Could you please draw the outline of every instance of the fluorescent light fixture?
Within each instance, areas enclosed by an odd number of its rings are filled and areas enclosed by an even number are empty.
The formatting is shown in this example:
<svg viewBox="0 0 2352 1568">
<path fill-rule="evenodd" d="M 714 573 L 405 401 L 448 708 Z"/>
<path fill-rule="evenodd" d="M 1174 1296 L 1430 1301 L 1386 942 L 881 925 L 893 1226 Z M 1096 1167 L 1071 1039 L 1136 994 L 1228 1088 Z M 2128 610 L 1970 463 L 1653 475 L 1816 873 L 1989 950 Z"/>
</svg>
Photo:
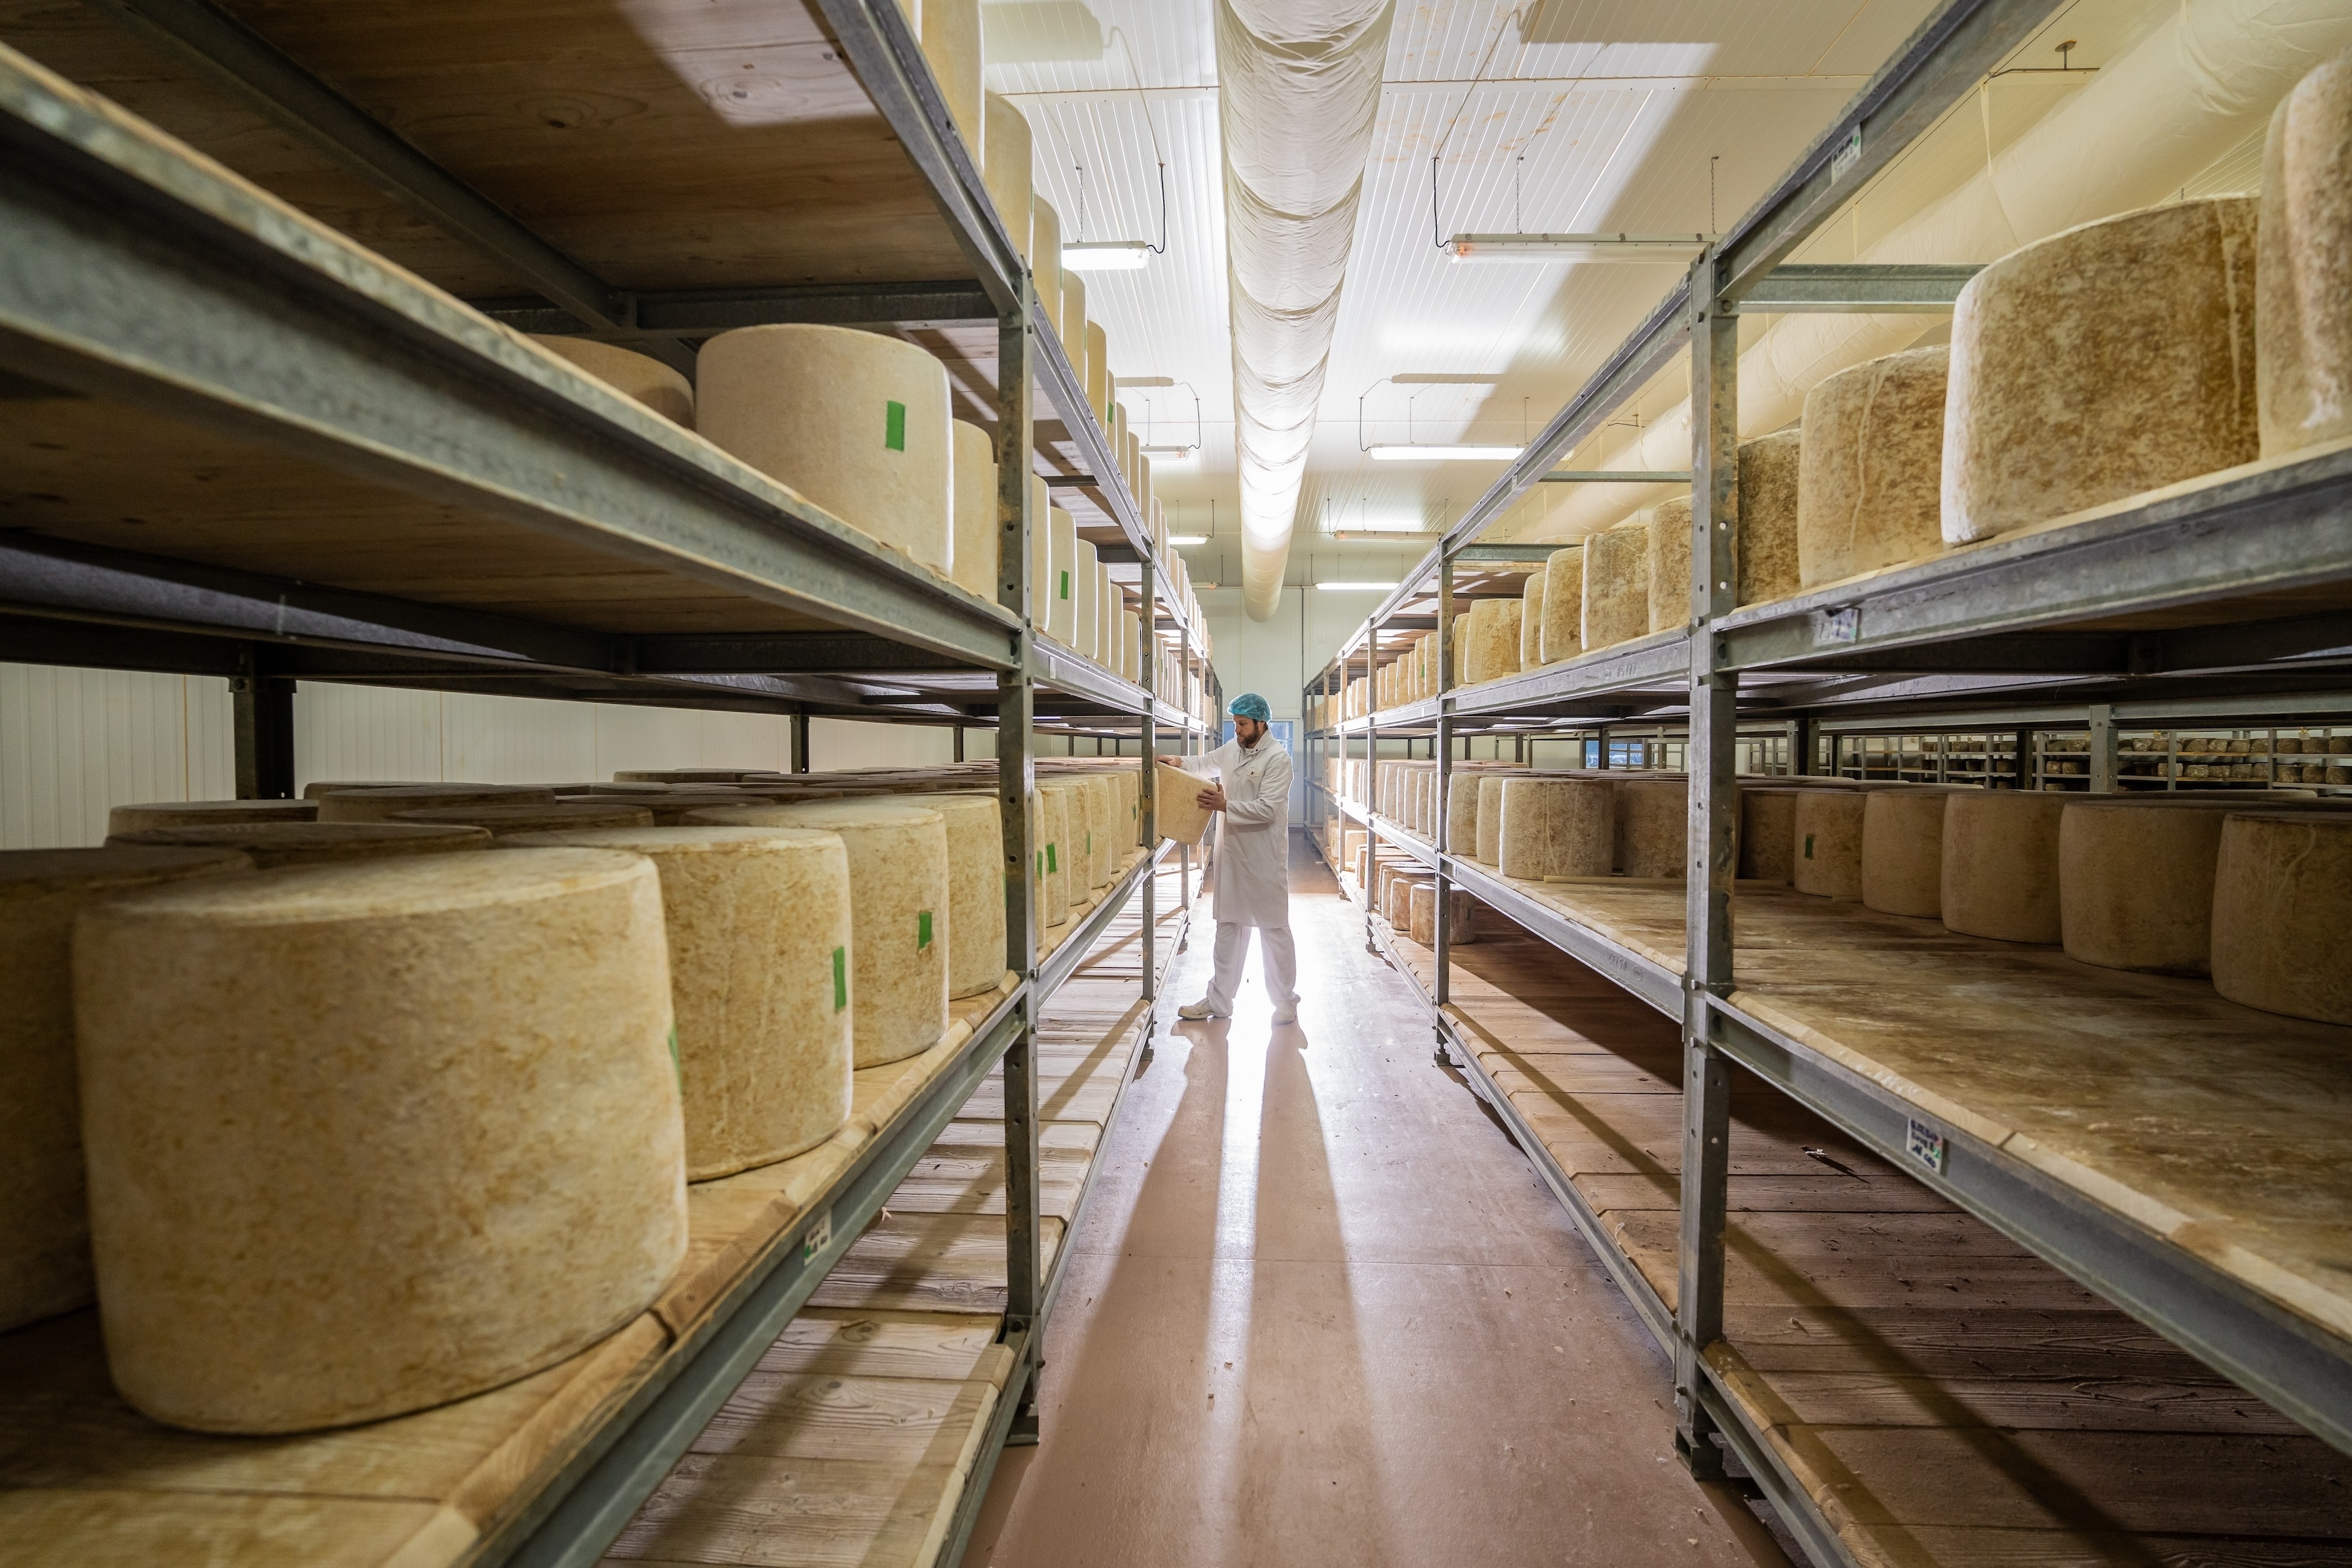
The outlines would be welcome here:
<svg viewBox="0 0 2352 1568">
<path fill-rule="evenodd" d="M 1190 455 L 1198 449 L 1190 444 L 1141 444 L 1139 449 L 1143 455 L 1157 457 L 1181 457 Z"/>
<path fill-rule="evenodd" d="M 1685 262 L 1705 247 L 1708 237 L 1700 234 L 1507 233 L 1499 234 L 1462 234 L 1452 236 L 1444 246 L 1452 261 L 1549 263 L 1568 261 L 1662 264 Z"/>
<path fill-rule="evenodd" d="M 1314 585 L 1319 591 L 1383 592 L 1393 591 L 1399 585 L 1394 581 L 1323 581 Z"/>
<path fill-rule="evenodd" d="M 1204 545 L 1209 542 L 1210 536 L 1198 534 L 1178 534 L 1170 536 L 1170 541 L 1173 546 L 1187 547 Z"/>
<path fill-rule="evenodd" d="M 1507 461 L 1517 458 L 1523 449 L 1517 446 L 1495 445 L 1412 444 L 1374 444 L 1367 449 L 1369 456 L 1377 461 Z"/>
<path fill-rule="evenodd" d="M 1145 267 L 1150 250 L 1146 242 L 1139 241 L 1066 243 L 1062 249 L 1062 262 L 1066 269 L 1083 271 L 1139 269 Z"/>
</svg>

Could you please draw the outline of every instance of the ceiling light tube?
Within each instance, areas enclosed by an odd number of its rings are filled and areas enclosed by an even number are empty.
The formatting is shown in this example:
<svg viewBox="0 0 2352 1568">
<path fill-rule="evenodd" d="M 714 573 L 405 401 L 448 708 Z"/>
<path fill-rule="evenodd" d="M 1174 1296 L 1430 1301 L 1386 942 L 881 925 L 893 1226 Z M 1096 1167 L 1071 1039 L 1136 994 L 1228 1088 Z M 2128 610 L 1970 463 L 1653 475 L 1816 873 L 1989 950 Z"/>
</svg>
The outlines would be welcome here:
<svg viewBox="0 0 2352 1568">
<path fill-rule="evenodd" d="M 1373 445 L 1366 449 L 1370 456 L 1375 461 L 1509 461 L 1517 457 L 1523 449 L 1517 446 L 1463 444 L 1392 444 Z"/>
<path fill-rule="evenodd" d="M 1204 545 L 1210 541 L 1210 536 L 1195 534 L 1180 534 L 1169 536 L 1171 544 L 1179 547 L 1186 547 Z"/>
<path fill-rule="evenodd" d="M 1140 241 L 1119 241 L 1116 242 L 1088 242 L 1066 244 L 1062 250 L 1062 265 L 1066 269 L 1083 271 L 1135 270 L 1145 267 L 1150 252 L 1148 243 Z"/>
<path fill-rule="evenodd" d="M 1708 239 L 1700 234 L 1502 233 L 1454 235 L 1443 246 L 1453 262 L 1521 262 L 1548 263 L 1570 261 L 1660 264 L 1685 262 L 1704 248 Z"/>
</svg>

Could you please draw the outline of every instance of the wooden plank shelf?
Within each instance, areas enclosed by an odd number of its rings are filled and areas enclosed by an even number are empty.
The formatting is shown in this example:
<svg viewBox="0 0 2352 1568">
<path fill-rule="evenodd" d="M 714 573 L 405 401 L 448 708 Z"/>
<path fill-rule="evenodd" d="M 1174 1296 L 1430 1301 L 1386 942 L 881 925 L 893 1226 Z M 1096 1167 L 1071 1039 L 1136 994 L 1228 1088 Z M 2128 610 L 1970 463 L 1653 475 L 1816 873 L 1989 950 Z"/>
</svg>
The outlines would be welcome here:
<svg viewBox="0 0 2352 1568">
<path fill-rule="evenodd" d="M 1728 1164 L 1725 1338 L 1707 1349 L 1708 1376 L 1780 1477 L 1799 1487 L 1834 1535 L 1832 1561 L 1907 1564 L 2074 1562 L 2352 1563 L 2352 1462 L 1816 1113 L 1737 1073 Z M 1478 941 L 1454 949 L 1447 1026 L 1461 1062 L 1517 1138 L 1583 1210 L 1589 1238 L 1647 1300 L 1644 1318 L 1670 1351 L 1679 1258 L 1682 1042 L 1673 1023 L 1527 934 L 1488 915 Z M 1433 955 L 1374 922 L 1384 946 L 1425 992 L 1433 983 Z"/>
</svg>

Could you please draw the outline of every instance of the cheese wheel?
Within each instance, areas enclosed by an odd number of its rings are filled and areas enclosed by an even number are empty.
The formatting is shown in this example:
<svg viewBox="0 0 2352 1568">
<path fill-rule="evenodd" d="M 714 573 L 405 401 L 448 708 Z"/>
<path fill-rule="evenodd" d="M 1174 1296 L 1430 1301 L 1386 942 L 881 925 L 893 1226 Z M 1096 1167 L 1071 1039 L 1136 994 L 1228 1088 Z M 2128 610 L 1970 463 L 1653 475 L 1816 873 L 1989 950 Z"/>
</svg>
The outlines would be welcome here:
<svg viewBox="0 0 2352 1568">
<path fill-rule="evenodd" d="M 2280 101 L 2268 126 L 2261 200 L 2256 319 L 2260 449 L 2265 458 L 2352 436 L 2352 54 L 2343 54 L 2311 71 Z"/>
<path fill-rule="evenodd" d="M 1582 651 L 1591 652 L 1646 634 L 1648 627 L 1648 522 L 1643 519 L 1588 536 L 1584 541 L 1580 640 Z"/>
<path fill-rule="evenodd" d="M 446 788 L 424 780 L 313 780 L 305 785 L 301 797 L 306 800 L 318 801 L 329 795 L 361 790 L 396 788 Z M 484 786 L 479 788 L 491 789 L 514 787 Z"/>
<path fill-rule="evenodd" d="M 955 126 L 968 148 L 977 151 L 983 147 L 983 55 L 980 0 L 921 0 L 919 10 L 919 40 L 923 54 Z"/>
<path fill-rule="evenodd" d="M 1953 315 L 1950 392 L 1945 417 L 1941 518 L 1946 541 L 1978 540 L 2253 459 L 2260 446 L 2254 363 L 2257 198 L 2231 196 L 2187 200 L 2084 225 L 2021 247 L 1987 267 L 1963 288 Z M 1806 442 L 1813 440 L 1810 399 Z"/>
<path fill-rule="evenodd" d="M 1042 476 L 1031 475 L 1028 524 L 1030 549 L 1028 617 L 1034 632 L 1044 635 L 1048 630 L 1054 583 L 1050 490 Z"/>
<path fill-rule="evenodd" d="M 1090 878 L 1093 887 L 1102 889 L 1110 886 L 1124 859 L 1120 852 L 1123 840 L 1131 841 L 1132 834 L 1126 830 L 1119 787 L 1113 775 L 1099 773 L 1088 775 L 1085 782 L 1094 793 L 1094 810 L 1090 823 L 1092 858 Z"/>
<path fill-rule="evenodd" d="M 1802 429 L 1791 428 L 1741 444 L 1738 450 L 1739 498 L 1735 537 L 1737 604 L 1749 604 L 1793 595 L 1802 588 L 1798 518 Z"/>
<path fill-rule="evenodd" d="M 942 362 L 917 344 L 849 328 L 796 323 L 740 328 L 711 338 L 698 353 L 698 430 L 713 443 L 856 529 L 944 575 L 951 570 L 952 491 L 949 381 Z"/>
<path fill-rule="evenodd" d="M 2263 1010 L 2334 1024 L 2352 1024 L 2352 964 L 2347 964 L 2347 926 L 2352 925 L 2352 816 L 2310 812 L 2255 812 L 2227 814 L 2222 827 L 2213 894 L 2210 962 L 2214 986 L 2223 998 Z"/>
<path fill-rule="evenodd" d="M 692 385 L 678 371 L 653 357 L 614 345 L 580 338 L 533 335 L 531 340 L 624 395 L 687 429 L 695 429 L 695 396 Z"/>
<path fill-rule="evenodd" d="M 1041 779 L 1034 792 L 1038 803 L 1040 837 L 1034 857 L 1041 890 L 1038 918 L 1041 928 L 1057 927 L 1068 923 L 1076 904 L 1083 901 L 1083 889 L 1075 886 L 1071 873 L 1071 842 L 1073 802 L 1068 789 Z"/>
<path fill-rule="evenodd" d="M 2191 975 L 2210 973 L 2213 892 L 2226 800 L 2072 799 L 2063 807 L 2058 840 L 2062 939 L 2068 956 L 2105 967 Z"/>
<path fill-rule="evenodd" d="M 1807 789 L 1797 796 L 1792 813 L 1791 886 L 1800 893 L 1842 900 L 1858 900 L 1862 894 L 1863 842 L 1867 798 L 1877 791 Z"/>
<path fill-rule="evenodd" d="M 1517 667 L 1522 670 L 1535 669 L 1542 663 L 1541 647 L 1547 571 L 1539 570 L 1528 574 L 1523 586 L 1522 607 L 1518 618 L 1519 642 Z"/>
<path fill-rule="evenodd" d="M 230 850 L 110 845 L 106 847 L 0 852 L 0 993 L 8 999 L 0 1011 L 0 1331 L 85 1306 L 93 1295 L 75 1040 L 70 943 L 75 919 L 84 908 L 105 900 L 184 879 L 221 877 L 252 870 L 251 860 Z"/>
<path fill-rule="evenodd" d="M 1020 216 L 1029 211 L 1034 198 L 1032 131 L 1024 114 L 1011 100 L 999 94 L 987 91 L 983 99 L 981 161 L 983 184 L 995 209 L 1004 222 L 1024 262 L 1031 260 L 1034 249 L 1028 225 Z"/>
<path fill-rule="evenodd" d="M 688 812 L 700 808 L 734 803 L 755 803 L 784 792 L 765 788 L 714 789 L 680 787 L 648 794 L 612 789 L 577 797 L 560 797 L 561 803 L 631 808 L 647 811 L 654 825 L 665 827 L 679 825 Z M 551 824 L 549 831 L 580 823 Z M 624 821 L 606 825 L 625 826 Z M 415 814 L 404 815 L 404 821 Z"/>
<path fill-rule="evenodd" d="M 614 784 L 659 783 L 671 786 L 690 785 L 709 786 L 735 784 L 748 779 L 778 778 L 768 770 L 730 768 L 682 768 L 677 769 L 620 770 L 613 774 Z"/>
<path fill-rule="evenodd" d="M 1058 324 L 1060 318 L 1063 275 L 1061 256 L 1062 245 L 1057 211 L 1042 196 L 1033 196 L 1028 218 L 1030 246 L 1029 253 L 1037 320 Z"/>
<path fill-rule="evenodd" d="M 1089 319 L 1085 324 L 1087 358 L 1087 370 L 1085 386 L 1089 403 L 1099 421 L 1108 425 L 1111 418 L 1109 412 L 1112 407 L 1112 378 L 1108 358 L 1107 333 L 1099 322 Z M 1131 492 L 1133 476 L 1129 476 Z"/>
<path fill-rule="evenodd" d="M 1488 770 L 1479 775 L 1473 853 L 1473 858 L 1491 867 L 1499 862 L 1502 802 L 1502 789 L 1507 779 L 1501 771 Z"/>
<path fill-rule="evenodd" d="M 1548 665 L 1575 656 L 1582 651 L 1581 628 L 1585 547 L 1579 545 L 1555 550 L 1549 557 L 1545 574 L 1544 606 L 1539 632 L 1539 662 Z"/>
<path fill-rule="evenodd" d="M 1425 880 L 1414 883 L 1409 894 L 1408 927 L 1410 939 L 1425 946 L 1434 946 L 1436 935 L 1437 891 L 1435 882 Z M 1474 943 L 1478 938 L 1475 918 L 1475 903 L 1468 894 L 1459 889 L 1448 889 L 1448 947 Z"/>
<path fill-rule="evenodd" d="M 591 800 L 536 804 L 444 807 L 398 812 L 392 821 L 432 826 L 460 825 L 481 827 L 499 838 L 515 833 L 654 825 L 654 815 L 648 808 L 625 802 L 618 797 L 603 797 Z"/>
<path fill-rule="evenodd" d="M 1047 512 L 1051 556 L 1051 574 L 1048 585 L 1048 615 L 1045 629 L 1049 636 L 1066 647 L 1076 647 L 1076 615 L 1081 590 L 1078 577 L 1077 541 L 1073 514 L 1055 506 Z"/>
<path fill-rule="evenodd" d="M 1087 342 L 1086 331 L 1087 290 L 1083 276 L 1077 272 L 1065 271 L 1061 294 L 1061 314 L 1055 325 L 1080 390 L 1085 390 L 1088 376 Z"/>
<path fill-rule="evenodd" d="M 1615 856 L 1615 797 L 1612 784 L 1597 779 L 1514 778 L 1502 780 L 1496 866 L 1502 875 L 1528 879 L 1609 876 Z"/>
<path fill-rule="evenodd" d="M 1102 608 L 1099 588 L 1098 557 L 1092 543 L 1076 536 L 1074 528 L 1071 543 L 1073 553 L 1069 588 L 1071 631 L 1066 642 L 1071 648 L 1091 659 L 1097 658 L 1101 639 L 1100 622 Z"/>
<path fill-rule="evenodd" d="M 1741 785 L 1738 790 L 1740 819 L 1738 878 L 1788 885 L 1793 881 L 1796 802 L 1804 789 Z"/>
<path fill-rule="evenodd" d="M 156 1420 L 213 1432 L 287 1432 L 378 1419 L 495 1387 L 574 1354 L 642 1313 L 683 1259 L 688 1238 L 682 1136 L 660 894 L 651 862 L 607 851 L 544 849 L 290 868 L 165 888 L 85 910 L 75 928 L 74 970 L 98 1293 L 111 1375 L 123 1396 Z"/>
<path fill-rule="evenodd" d="M 2057 945 L 2062 939 L 2059 857 L 2061 821 L 2067 797 L 2044 791 L 1959 790 L 1945 798 L 1941 849 L 1940 916 L 1947 928 L 1962 934 L 2015 942 Z"/>
<path fill-rule="evenodd" d="M 1379 868 L 1378 906 L 1381 914 L 1395 928 L 1402 932 L 1409 925 L 1409 892 L 1420 867 L 1402 862 L 1383 862 Z"/>
<path fill-rule="evenodd" d="M 940 811 L 910 801 L 868 799 L 799 804 L 711 808 L 689 814 L 688 825 L 797 828 L 838 835 L 846 852 L 851 911 L 850 971 L 856 1066 L 876 1066 L 919 1054 L 935 1045 L 946 1029 L 949 972 L 945 925 L 950 911 L 946 828 Z"/>
<path fill-rule="evenodd" d="M 1801 586 L 1810 588 L 1935 554 L 1943 548 L 1939 471 L 1945 447 L 1945 409 L 1952 351 L 1939 345 L 1884 356 L 1832 374 L 1815 385 L 1805 399 L 1800 443 L 1796 530 Z"/>
<path fill-rule="evenodd" d="M 949 794 L 926 797 L 923 803 L 941 814 L 947 836 L 950 904 L 946 929 L 951 999 L 985 993 L 1001 983 L 1007 956 L 1003 833 L 1001 804 L 993 794 Z"/>
<path fill-rule="evenodd" d="M 852 1083 L 851 908 L 846 855 L 841 839 L 832 832 L 771 827 L 682 826 L 539 832 L 506 838 L 501 849 L 573 847 L 632 852 L 648 857 L 657 873 L 668 957 L 688 1181 L 708 1180 L 801 1154 L 824 1141 L 848 1119 Z"/>
<path fill-rule="evenodd" d="M 1938 787 L 1876 789 L 1865 792 L 1862 854 L 1862 895 L 1864 905 L 1878 912 L 1927 918 L 1941 916 L 1942 845 L 1947 800 L 1955 791 Z"/>
<path fill-rule="evenodd" d="M 950 555 L 952 580 L 969 592 L 993 602 L 997 600 L 1002 533 L 998 515 L 998 471 L 990 435 L 978 426 L 961 420 L 952 422 L 953 528 Z"/>
<path fill-rule="evenodd" d="M 317 795 L 319 822 L 392 821 L 409 811 L 432 809 L 526 805 L 552 806 L 557 800 L 551 789 L 528 786 L 417 784 L 384 786 L 353 786 Z"/>
<path fill-rule="evenodd" d="M 1155 761 L 1155 828 L 1160 838 L 1193 845 L 1200 845 L 1213 814 L 1197 803 L 1195 796 L 1214 781 L 1166 762 Z"/>
<path fill-rule="evenodd" d="M 1614 860 L 1617 869 L 1628 877 L 1649 879 L 1683 879 L 1689 841 L 1686 781 L 1679 779 L 1629 779 L 1614 784 L 1616 808 Z"/>
<path fill-rule="evenodd" d="M 107 831 L 110 837 L 149 830 L 214 824 L 239 825 L 262 821 L 309 822 L 318 819 L 316 801 L 283 800 L 240 800 L 142 803 L 115 806 L 110 809 Z"/>
<path fill-rule="evenodd" d="M 242 825 L 205 824 L 150 829 L 108 835 L 107 847 L 198 849 L 242 852 L 257 869 L 402 856 L 438 854 L 488 848 L 493 841 L 489 831 L 475 825 L 356 822 L 263 821 Z"/>
<path fill-rule="evenodd" d="M 1691 534 L 1693 524 L 1693 501 L 1686 496 L 1671 498 L 1656 507 L 1648 531 L 1647 598 L 1647 631 L 1651 632 L 1681 630 L 1689 623 L 1692 599 Z"/>
<path fill-rule="evenodd" d="M 1451 774 L 1451 792 L 1447 807 L 1444 847 L 1450 852 L 1475 857 L 1479 803 L 1482 794 L 1480 775 L 1475 770 L 1457 769 Z"/>
<path fill-rule="evenodd" d="M 1468 626 L 1469 649 L 1466 672 L 1470 685 L 1494 680 L 1518 671 L 1519 624 L 1522 601 L 1483 599 L 1475 602 Z"/>
</svg>

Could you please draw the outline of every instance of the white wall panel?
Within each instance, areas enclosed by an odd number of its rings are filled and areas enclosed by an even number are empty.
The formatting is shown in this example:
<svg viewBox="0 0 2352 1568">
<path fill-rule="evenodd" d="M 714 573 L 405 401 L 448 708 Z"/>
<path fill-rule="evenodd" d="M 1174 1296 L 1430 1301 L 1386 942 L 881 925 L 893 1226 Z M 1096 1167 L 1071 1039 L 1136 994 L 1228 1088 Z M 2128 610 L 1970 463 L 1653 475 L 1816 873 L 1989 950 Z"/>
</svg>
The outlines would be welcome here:
<svg viewBox="0 0 2352 1568">
<path fill-rule="evenodd" d="M 889 725 L 818 718 L 811 720 L 810 765 L 813 771 L 878 767 L 930 766 L 950 762 L 953 756 L 952 730 L 943 727 Z"/>
<path fill-rule="evenodd" d="M 227 685 L 221 678 L 0 664 L 0 849 L 92 845 L 103 840 L 109 810 L 117 804 L 209 798 L 233 794 Z"/>
</svg>

